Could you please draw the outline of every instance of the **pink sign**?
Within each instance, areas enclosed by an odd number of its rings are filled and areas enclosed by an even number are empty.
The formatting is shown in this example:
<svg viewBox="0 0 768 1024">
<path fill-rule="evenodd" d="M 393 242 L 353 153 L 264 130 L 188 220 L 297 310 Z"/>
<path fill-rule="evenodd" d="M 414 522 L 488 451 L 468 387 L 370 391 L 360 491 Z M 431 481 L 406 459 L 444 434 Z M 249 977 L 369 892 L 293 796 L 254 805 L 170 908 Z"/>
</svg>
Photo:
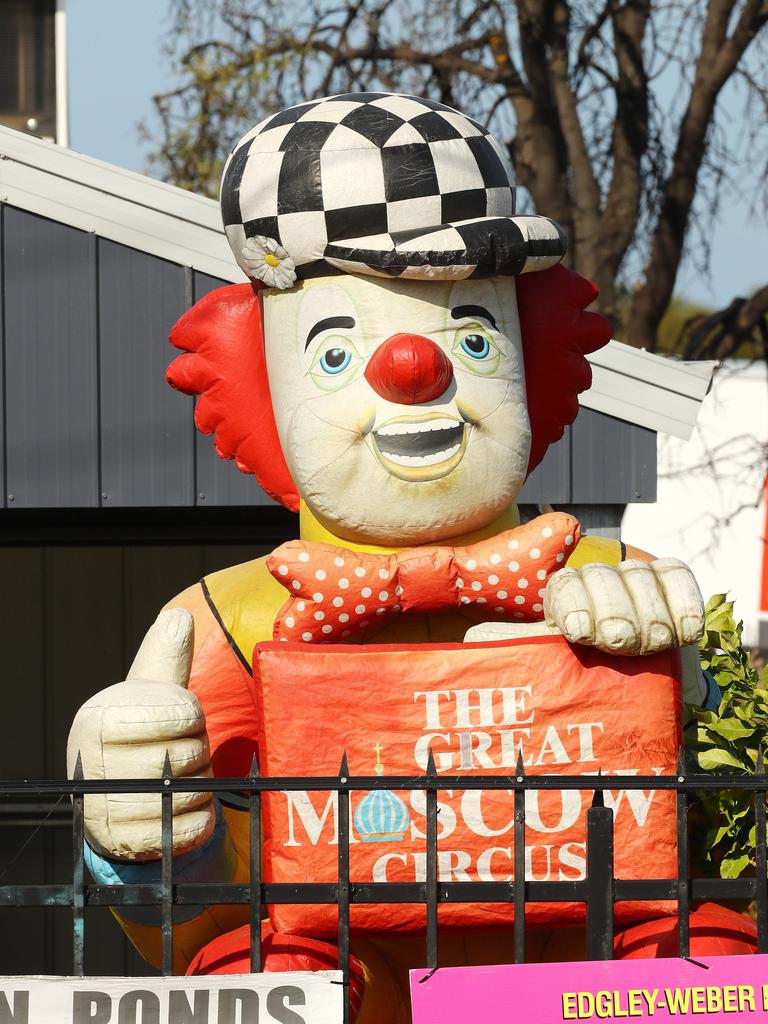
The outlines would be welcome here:
<svg viewBox="0 0 768 1024">
<path fill-rule="evenodd" d="M 670 1020 L 703 1024 L 768 1021 L 768 956 L 753 955 L 673 959 L 637 959 L 622 961 L 441 968 L 433 973 L 423 968 L 410 971 L 413 1024 L 560 1024 L 568 1021 L 595 1022 L 653 1019 L 653 1024 Z"/>
</svg>

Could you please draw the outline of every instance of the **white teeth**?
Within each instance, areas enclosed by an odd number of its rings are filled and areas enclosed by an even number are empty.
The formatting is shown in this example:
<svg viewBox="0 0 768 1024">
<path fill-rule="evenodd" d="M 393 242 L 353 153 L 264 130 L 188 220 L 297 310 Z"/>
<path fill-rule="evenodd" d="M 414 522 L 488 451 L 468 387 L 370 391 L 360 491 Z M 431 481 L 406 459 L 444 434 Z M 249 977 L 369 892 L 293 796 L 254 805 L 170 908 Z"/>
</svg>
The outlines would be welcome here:
<svg viewBox="0 0 768 1024">
<path fill-rule="evenodd" d="M 457 444 L 451 448 L 424 456 L 417 456 L 397 455 L 390 453 L 383 453 L 386 460 L 398 465 L 409 467 L 424 467 L 438 464 L 452 457 L 461 447 Z"/>
<path fill-rule="evenodd" d="M 455 428 L 461 425 L 460 421 L 448 418 L 441 418 L 420 422 L 398 422 L 387 424 L 375 429 L 375 433 L 387 436 L 427 432 Z"/>
</svg>

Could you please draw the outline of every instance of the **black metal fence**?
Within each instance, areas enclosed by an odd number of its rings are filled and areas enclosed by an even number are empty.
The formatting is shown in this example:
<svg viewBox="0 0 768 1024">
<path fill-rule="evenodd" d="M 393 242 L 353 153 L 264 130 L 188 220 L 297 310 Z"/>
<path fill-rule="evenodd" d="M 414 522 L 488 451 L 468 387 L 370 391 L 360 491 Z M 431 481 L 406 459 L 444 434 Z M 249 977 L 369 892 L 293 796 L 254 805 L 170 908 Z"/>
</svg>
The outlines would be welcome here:
<svg viewBox="0 0 768 1024">
<path fill-rule="evenodd" d="M 527 903 L 573 902 L 586 904 L 586 958 L 599 961 L 613 958 L 615 902 L 671 899 L 677 902 L 679 956 L 690 954 L 689 918 L 691 903 L 704 900 L 752 899 L 756 902 L 759 952 L 768 952 L 768 866 L 766 858 L 766 795 L 768 784 L 761 754 L 754 777 L 686 774 L 682 753 L 675 776 L 616 776 L 526 775 L 520 760 L 514 775 L 438 775 L 431 756 L 424 776 L 349 776 L 345 754 L 337 777 L 260 778 L 255 757 L 249 777 L 224 779 L 173 778 L 167 756 L 161 780 L 84 780 L 79 765 L 72 781 L 0 781 L 0 796 L 71 796 L 73 809 L 72 828 L 73 875 L 71 885 L 0 885 L 0 907 L 67 907 L 72 911 L 73 974 L 80 977 L 84 972 L 85 906 L 158 906 L 161 914 L 163 974 L 172 974 L 174 906 L 237 904 L 249 907 L 251 972 L 259 972 L 262 963 L 261 934 L 262 907 L 267 904 L 333 904 L 337 905 L 339 962 L 344 984 L 344 1022 L 350 1019 L 350 906 L 354 904 L 422 904 L 426 912 L 425 963 L 429 970 L 439 967 L 438 905 L 450 903 L 504 903 L 513 905 L 514 962 L 525 963 Z M 514 879 L 524 879 L 525 792 L 551 790 L 593 792 L 592 805 L 586 813 L 586 878 L 575 881 L 443 881 L 438 878 L 438 791 L 511 790 L 514 795 Z M 84 796 L 97 793 L 160 793 L 162 811 L 161 879 L 158 883 L 107 885 L 86 882 L 84 864 Z M 264 793 L 290 791 L 338 793 L 338 874 L 336 883 L 263 883 L 261 871 L 261 798 Z M 350 793 L 380 789 L 426 792 L 426 872 L 424 882 L 351 882 L 350 877 Z M 250 854 L 250 883 L 175 883 L 173 877 L 172 838 L 173 831 L 172 800 L 175 793 L 247 793 L 249 806 Z M 659 790 L 676 792 L 677 874 L 673 879 L 623 879 L 614 877 L 613 811 L 604 805 L 603 792 L 615 790 Z M 753 792 L 756 835 L 755 877 L 732 879 L 690 877 L 688 811 L 692 794 L 716 790 Z"/>
</svg>

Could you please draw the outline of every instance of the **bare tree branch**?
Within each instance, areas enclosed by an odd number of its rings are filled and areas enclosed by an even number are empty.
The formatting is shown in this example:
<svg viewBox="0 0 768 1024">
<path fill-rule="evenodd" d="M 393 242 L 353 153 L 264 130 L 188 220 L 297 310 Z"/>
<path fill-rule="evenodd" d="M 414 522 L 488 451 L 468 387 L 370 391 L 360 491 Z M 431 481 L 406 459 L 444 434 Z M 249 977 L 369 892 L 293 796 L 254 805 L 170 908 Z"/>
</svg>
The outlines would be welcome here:
<svg viewBox="0 0 768 1024">
<path fill-rule="evenodd" d="M 733 357 L 749 343 L 759 347 L 763 356 L 768 345 L 768 286 L 764 286 L 749 298 L 736 297 L 726 309 L 708 315 L 693 318 L 684 325 L 683 335 L 684 345 L 683 353 L 685 359 L 725 359 Z"/>
<path fill-rule="evenodd" d="M 690 216 L 716 103 L 721 90 L 747 49 L 768 19 L 768 4 L 763 0 L 746 0 L 732 35 L 728 37 L 727 30 L 737 0 L 709 0 L 701 46 L 689 100 L 679 131 L 671 172 L 666 182 L 664 198 L 651 245 L 645 278 L 633 301 L 629 324 L 629 339 L 631 343 L 654 350 L 656 327 L 671 298 L 680 264 Z"/>
</svg>

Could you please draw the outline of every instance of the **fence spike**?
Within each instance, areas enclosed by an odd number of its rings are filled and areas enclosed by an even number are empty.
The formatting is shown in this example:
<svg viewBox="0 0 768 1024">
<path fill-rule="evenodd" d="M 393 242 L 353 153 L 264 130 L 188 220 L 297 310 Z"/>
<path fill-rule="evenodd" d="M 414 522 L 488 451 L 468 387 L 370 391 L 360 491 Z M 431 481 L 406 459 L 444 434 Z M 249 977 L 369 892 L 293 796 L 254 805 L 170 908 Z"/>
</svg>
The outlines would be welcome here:
<svg viewBox="0 0 768 1024">
<path fill-rule="evenodd" d="M 168 749 L 166 749 L 163 767 L 162 779 L 165 781 L 173 780 L 173 773 Z"/>
<path fill-rule="evenodd" d="M 596 791 L 593 806 L 587 811 L 586 846 L 586 902 L 587 960 L 612 960 L 614 944 L 614 845 L 613 812 L 604 806 L 603 790 Z"/>
<path fill-rule="evenodd" d="M 427 776 L 431 778 L 436 777 L 437 774 L 433 752 L 431 746 L 430 747 L 428 753 L 428 758 L 427 762 L 426 771 Z"/>
<path fill-rule="evenodd" d="M 685 762 L 684 751 L 682 747 L 680 747 L 677 760 L 676 771 L 679 776 L 685 776 Z"/>
<path fill-rule="evenodd" d="M 346 751 L 344 751 L 342 757 L 339 772 L 339 776 L 345 780 L 349 777 L 349 773 L 347 755 Z"/>
<path fill-rule="evenodd" d="M 252 780 L 260 777 L 259 766 L 257 755 L 254 750 L 251 763 L 249 776 Z"/>
<path fill-rule="evenodd" d="M 78 750 L 75 765 L 72 776 L 73 780 L 83 780 L 84 776 L 82 763 L 82 759 L 80 750 Z"/>
<path fill-rule="evenodd" d="M 516 774 L 519 776 L 523 776 L 525 773 L 524 768 L 522 743 L 519 748 L 517 761 L 516 766 Z"/>
<path fill-rule="evenodd" d="M 603 789 L 594 789 L 593 794 L 592 807 L 604 807 L 605 805 Z M 597 774 L 598 778 L 602 778 L 602 771 L 600 767 Z"/>
<path fill-rule="evenodd" d="M 758 747 L 756 761 L 755 774 L 760 776 L 765 775 L 765 764 L 762 743 Z"/>
</svg>

